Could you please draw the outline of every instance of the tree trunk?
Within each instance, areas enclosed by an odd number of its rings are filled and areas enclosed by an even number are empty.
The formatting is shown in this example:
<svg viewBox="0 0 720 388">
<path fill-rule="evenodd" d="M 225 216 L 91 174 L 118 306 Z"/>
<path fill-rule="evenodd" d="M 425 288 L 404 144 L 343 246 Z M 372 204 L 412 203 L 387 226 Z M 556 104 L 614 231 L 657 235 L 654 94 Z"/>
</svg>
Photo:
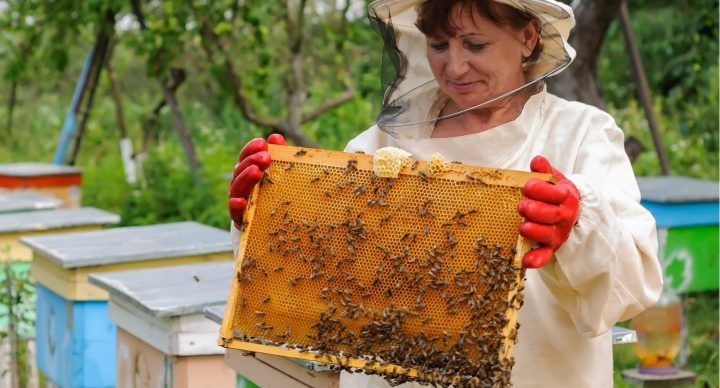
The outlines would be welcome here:
<svg viewBox="0 0 720 388">
<path fill-rule="evenodd" d="M 622 0 L 581 0 L 574 10 L 576 26 L 570 35 L 569 44 L 577 50 L 577 56 L 571 65 L 557 76 L 548 79 L 548 87 L 549 91 L 565 99 L 583 102 L 603 109 L 605 105 L 598 79 L 598 71 L 597 60 L 609 26 L 618 14 Z"/>
<path fill-rule="evenodd" d="M 197 178 L 197 170 L 199 170 L 200 166 L 193 144 L 191 135 L 178 104 L 174 93 L 166 82 L 162 82 L 162 89 L 165 100 L 171 110 L 171 114 L 173 121 L 173 125 L 178 134 L 182 146 L 185 152 L 189 166 L 194 177 Z"/>
<path fill-rule="evenodd" d="M 128 133 L 127 126 L 124 117 L 124 109 L 122 101 L 122 97 L 119 83 L 111 62 L 112 52 L 112 48 L 108 52 L 108 57 L 105 64 L 107 70 L 107 74 L 111 89 L 111 96 L 115 105 L 116 113 L 116 119 L 121 138 L 128 138 Z"/>
<path fill-rule="evenodd" d="M 300 0 L 298 7 L 295 20 L 292 16 L 293 7 L 290 5 L 295 1 L 289 0 L 287 6 L 287 21 L 292 41 L 290 46 L 291 68 L 288 74 L 287 83 L 290 90 L 290 103 L 288 108 L 289 112 L 286 121 L 286 125 L 288 134 L 301 133 L 302 115 L 302 109 L 307 98 L 307 94 L 305 82 L 303 56 L 302 57 L 304 11 L 306 0 Z"/>
<path fill-rule="evenodd" d="M 10 94 L 8 102 L 8 111 L 7 116 L 6 131 L 8 136 L 12 136 L 13 132 L 13 127 L 12 129 L 13 121 L 12 123 L 14 107 L 16 103 L 17 85 L 18 81 L 12 81 L 10 90 Z"/>
<path fill-rule="evenodd" d="M 201 166 L 196 154 L 191 135 L 178 104 L 172 84 L 171 84 L 160 78 L 160 82 L 165 102 L 170 106 L 174 129 L 177 133 L 186 156 L 188 164 L 194 179 L 198 179 L 197 172 Z M 139 23 L 141 31 L 146 31 L 147 27 L 139 0 L 130 0 L 131 8 Z M 162 60 L 159 57 L 158 61 Z"/>
</svg>

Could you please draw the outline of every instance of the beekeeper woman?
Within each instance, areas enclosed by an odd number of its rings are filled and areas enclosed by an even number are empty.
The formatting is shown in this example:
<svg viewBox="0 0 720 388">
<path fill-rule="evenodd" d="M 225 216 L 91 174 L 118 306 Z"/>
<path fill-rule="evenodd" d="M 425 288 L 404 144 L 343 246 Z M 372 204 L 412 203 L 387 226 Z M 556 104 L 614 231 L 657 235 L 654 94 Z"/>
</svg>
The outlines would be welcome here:
<svg viewBox="0 0 720 388">
<path fill-rule="evenodd" d="M 639 205 L 639 191 L 623 146 L 623 135 L 611 116 L 591 106 L 558 98 L 545 90 L 544 80 L 568 67 L 575 53 L 566 40 L 575 21 L 570 7 L 552 0 L 378 0 L 369 5 L 369 14 L 385 43 L 384 65 L 390 66 L 394 76 L 384 80 L 386 88 L 384 103 L 375 125 L 350 141 L 345 150 L 371 153 L 388 145 L 409 151 L 415 159 L 427 159 L 437 151 L 450 160 L 473 165 L 551 173 L 558 179 L 555 185 L 531 179 L 522 189 L 526 197 L 517 208 L 525 220 L 519 227 L 521 234 L 537 243 L 522 259 L 525 267 L 538 269 L 527 272 L 524 307 L 519 312 L 520 327 L 511 382 L 518 387 L 612 387 L 611 327 L 618 321 L 629 319 L 656 301 L 662 288 L 661 273 L 656 255 L 657 241 L 653 217 Z M 242 150 L 229 198 L 230 217 L 239 225 L 249 192 L 270 162 L 265 140 L 256 138 Z M 386 386 L 385 381 L 376 376 L 344 373 L 341 377 L 342 387 Z M 267 141 L 284 145 L 283 138 L 274 134 Z"/>
</svg>

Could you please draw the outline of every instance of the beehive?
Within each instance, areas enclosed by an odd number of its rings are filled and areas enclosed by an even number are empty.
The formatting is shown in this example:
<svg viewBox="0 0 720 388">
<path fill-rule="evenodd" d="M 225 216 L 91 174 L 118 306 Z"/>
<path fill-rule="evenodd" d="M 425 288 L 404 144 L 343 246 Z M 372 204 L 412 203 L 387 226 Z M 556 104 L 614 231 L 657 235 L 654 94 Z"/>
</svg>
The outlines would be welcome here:
<svg viewBox="0 0 720 388">
<path fill-rule="evenodd" d="M 348 369 L 383 374 L 392 384 L 416 379 L 442 385 L 453 383 L 502 385 L 508 381 L 512 364 L 511 349 L 517 334 L 516 313 L 521 304 L 524 270 L 520 268 L 521 256 L 528 248 L 528 242 L 519 236 L 517 204 L 522 198 L 521 188 L 530 177 L 550 180 L 550 175 L 482 168 L 453 163 L 443 173 L 431 176 L 428 163 L 412 160 L 405 164 L 397 178 L 378 178 L 372 172 L 372 157 L 368 155 L 270 145 L 273 163 L 251 195 L 220 339 L 221 346 L 245 350 L 327 362 Z"/>
</svg>

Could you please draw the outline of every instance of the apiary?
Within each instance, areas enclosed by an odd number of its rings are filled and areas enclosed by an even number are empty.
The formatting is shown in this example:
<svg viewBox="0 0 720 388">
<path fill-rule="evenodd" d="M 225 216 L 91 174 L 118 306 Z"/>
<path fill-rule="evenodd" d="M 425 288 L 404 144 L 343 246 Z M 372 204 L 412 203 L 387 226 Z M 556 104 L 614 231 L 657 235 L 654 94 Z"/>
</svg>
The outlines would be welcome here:
<svg viewBox="0 0 720 388">
<path fill-rule="evenodd" d="M 63 201 L 62 208 L 75 208 L 80 206 L 81 200 L 82 170 L 78 167 L 34 162 L 23 162 L 21 163 L 0 163 L 0 187 L 9 190 L 19 190 L 28 189 L 57 198 Z"/>
<path fill-rule="evenodd" d="M 218 347 L 216 341 L 219 325 L 203 317 L 203 307 L 225 303 L 230 281 L 226 275 L 234 266 L 228 251 L 226 261 L 137 270 L 92 274 L 89 279 L 91 283 L 109 292 L 108 311 L 110 320 L 117 325 L 116 368 L 116 387 L 144 386 L 155 387 L 233 387 L 236 380 L 236 373 L 224 363 L 225 349 Z"/>
<path fill-rule="evenodd" d="M 402 160 L 397 178 L 382 178 L 373 173 L 373 156 L 269 145 L 273 162 L 250 197 L 230 294 L 221 331 L 220 345 L 235 349 L 326 362 L 348 370 L 382 374 L 391 384 L 415 379 L 436 384 L 501 385 L 508 382 L 512 365 L 512 346 L 517 335 L 517 311 L 521 305 L 524 271 L 519 264 L 530 243 L 518 235 L 521 218 L 516 210 L 524 183 L 530 178 L 551 179 L 549 175 L 473 167 L 432 158 L 429 162 Z M 383 162 L 381 171 L 391 163 Z"/>
<path fill-rule="evenodd" d="M 33 250 L 31 272 L 36 281 L 36 357 L 38 369 L 53 383 L 65 387 L 81 386 L 102 387 L 114 387 L 116 382 L 115 356 L 116 342 L 116 326 L 108 317 L 108 292 L 89 283 L 89 274 L 207 262 L 225 261 L 231 258 L 230 235 L 226 231 L 193 222 L 179 222 L 164 224 L 42 236 L 24 237 L 20 241 Z"/>
<path fill-rule="evenodd" d="M 339 373 L 330 369 L 324 364 L 309 360 L 295 359 L 260 353 L 252 353 L 237 349 L 227 348 L 225 354 L 225 363 L 238 373 L 238 383 L 237 388 L 277 387 L 288 388 L 339 388 Z M 226 304 L 209 306 L 204 309 L 204 315 L 211 321 L 221 325 Z"/>
</svg>

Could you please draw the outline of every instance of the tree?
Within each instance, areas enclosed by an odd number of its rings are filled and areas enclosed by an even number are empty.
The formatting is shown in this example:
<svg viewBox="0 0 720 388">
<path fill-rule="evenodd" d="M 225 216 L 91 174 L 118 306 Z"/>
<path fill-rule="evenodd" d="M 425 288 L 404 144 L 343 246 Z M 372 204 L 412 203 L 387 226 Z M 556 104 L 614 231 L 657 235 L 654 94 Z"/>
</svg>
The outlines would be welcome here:
<svg viewBox="0 0 720 388">
<path fill-rule="evenodd" d="M 598 57 L 609 27 L 617 15 L 623 0 L 580 0 L 574 8 L 576 24 L 570 35 L 569 42 L 577 51 L 577 56 L 571 65 L 564 71 L 557 76 L 549 79 L 548 86 L 549 90 L 555 94 L 566 99 L 579 101 L 602 108 L 606 107 L 598 79 Z"/>
</svg>

